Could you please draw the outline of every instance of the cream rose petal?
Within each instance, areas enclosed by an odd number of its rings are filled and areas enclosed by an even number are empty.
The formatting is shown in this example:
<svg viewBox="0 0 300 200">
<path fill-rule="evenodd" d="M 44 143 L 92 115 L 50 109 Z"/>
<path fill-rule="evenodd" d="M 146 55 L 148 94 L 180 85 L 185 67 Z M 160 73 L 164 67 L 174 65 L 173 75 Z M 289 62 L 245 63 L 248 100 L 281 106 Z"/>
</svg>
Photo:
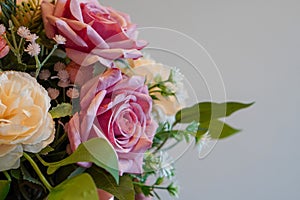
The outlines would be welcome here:
<svg viewBox="0 0 300 200">
<path fill-rule="evenodd" d="M 20 165 L 20 157 L 22 157 L 23 153 L 23 149 L 21 145 L 5 145 L 1 144 L 0 147 L 0 154 L 3 154 L 0 157 L 0 171 L 3 171 L 11 169 L 15 169 L 19 167 Z M 3 151 L 6 151 L 4 155 L 3 153 L 5 152 Z M 8 150 L 10 151 L 7 152 L 7 149 Z"/>
</svg>

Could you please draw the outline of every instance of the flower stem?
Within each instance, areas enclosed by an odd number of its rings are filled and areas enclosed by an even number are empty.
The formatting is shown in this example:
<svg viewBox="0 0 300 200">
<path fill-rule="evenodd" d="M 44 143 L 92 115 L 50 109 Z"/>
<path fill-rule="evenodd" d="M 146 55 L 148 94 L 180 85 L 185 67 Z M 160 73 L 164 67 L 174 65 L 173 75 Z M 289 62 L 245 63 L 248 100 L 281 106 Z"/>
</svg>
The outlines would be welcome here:
<svg viewBox="0 0 300 200">
<path fill-rule="evenodd" d="M 35 78 L 37 78 L 42 67 L 42 66 L 39 60 L 37 55 L 33 56 L 35 57 L 36 65 L 36 71 Z"/>
<path fill-rule="evenodd" d="M 44 185 L 48 190 L 50 193 L 53 188 L 50 184 L 46 179 L 35 162 L 28 154 L 24 152 L 23 155 L 29 162 L 37 174 Z"/>
<path fill-rule="evenodd" d="M 9 181 L 11 181 L 11 178 L 8 172 L 7 171 L 3 171 L 3 172 L 5 176 L 8 180 Z"/>
<path fill-rule="evenodd" d="M 58 46 L 56 43 L 51 51 L 41 64 L 42 67 L 48 60 L 52 55 L 57 48 Z"/>
</svg>

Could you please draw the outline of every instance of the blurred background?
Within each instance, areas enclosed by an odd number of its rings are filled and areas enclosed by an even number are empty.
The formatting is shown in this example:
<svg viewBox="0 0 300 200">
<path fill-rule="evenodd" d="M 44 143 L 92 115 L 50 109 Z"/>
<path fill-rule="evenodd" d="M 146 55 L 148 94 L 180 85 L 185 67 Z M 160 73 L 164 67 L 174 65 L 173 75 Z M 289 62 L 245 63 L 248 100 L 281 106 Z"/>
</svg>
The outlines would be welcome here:
<svg viewBox="0 0 300 200">
<path fill-rule="evenodd" d="M 185 36 L 182 40 L 167 40 L 163 32 L 161 36 L 156 32 L 151 36 L 150 32 L 141 30 L 141 39 L 143 34 L 150 43 L 156 41 L 167 48 L 181 47 L 179 52 L 183 51 L 187 53 L 186 58 L 193 61 L 196 68 L 203 75 L 200 86 L 204 83 L 204 89 L 197 98 L 201 101 L 201 96 L 207 101 L 209 96 L 213 101 L 232 100 L 247 102 L 256 101 L 254 106 L 235 114 L 228 119 L 229 123 L 235 127 L 244 129 L 239 134 L 218 142 L 209 155 L 199 161 L 196 149 L 191 148 L 176 162 L 177 168 L 177 181 L 180 185 L 180 200 L 193 199 L 220 200 L 251 200 L 255 199 L 264 200 L 300 199 L 300 156 L 299 145 L 300 137 L 298 125 L 300 106 L 299 78 L 300 66 L 300 0 L 254 0 L 250 1 L 238 0 L 219 1 L 215 0 L 149 0 L 126 0 L 122 1 L 112 0 L 101 0 L 102 4 L 113 7 L 130 14 L 133 22 L 137 23 L 141 27 L 159 27 L 172 29 L 185 34 L 194 39 L 204 47 L 209 53 L 218 67 L 219 75 L 212 64 L 205 60 L 209 58 L 201 48 L 192 47 Z M 169 65 L 174 65 L 174 59 L 166 57 L 156 59 Z M 206 71 L 207 67 L 211 67 L 211 72 Z"/>
</svg>

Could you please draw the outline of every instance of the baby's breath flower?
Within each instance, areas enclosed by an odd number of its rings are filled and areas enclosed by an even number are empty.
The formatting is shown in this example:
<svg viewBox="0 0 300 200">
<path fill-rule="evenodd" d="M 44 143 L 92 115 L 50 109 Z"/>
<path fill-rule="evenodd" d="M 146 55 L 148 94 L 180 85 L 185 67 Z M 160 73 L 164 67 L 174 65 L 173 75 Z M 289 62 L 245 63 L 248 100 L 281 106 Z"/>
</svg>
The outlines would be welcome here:
<svg viewBox="0 0 300 200">
<path fill-rule="evenodd" d="M 54 88 L 48 88 L 47 91 L 49 96 L 52 100 L 56 99 L 59 95 L 59 90 L 58 90 Z"/>
<path fill-rule="evenodd" d="M 37 56 L 40 52 L 41 48 L 40 50 L 40 45 L 36 43 L 30 43 L 25 50 L 25 53 L 26 51 L 29 55 L 33 56 Z"/>
<path fill-rule="evenodd" d="M 44 69 L 43 71 L 42 69 L 39 75 L 39 78 L 42 80 L 49 80 L 47 79 L 51 76 L 51 72 L 47 69 Z"/>
<path fill-rule="evenodd" d="M 73 98 L 74 98 L 74 99 L 79 97 L 79 93 L 78 89 L 74 88 L 69 88 L 66 93 L 68 97 Z"/>
<path fill-rule="evenodd" d="M 40 37 L 35 34 L 29 34 L 28 36 L 27 34 L 26 41 L 33 43 L 35 43 L 36 39 L 37 39 Z"/>
<path fill-rule="evenodd" d="M 52 39 L 55 40 L 56 43 L 59 44 L 65 44 L 66 42 L 66 38 L 62 37 L 64 36 L 58 35 L 54 35 L 56 36 Z"/>
<path fill-rule="evenodd" d="M 66 65 L 65 64 L 61 62 L 57 62 L 54 66 L 54 71 L 59 72 L 60 70 L 64 70 L 66 67 Z"/>
<path fill-rule="evenodd" d="M 60 70 L 57 75 L 59 79 L 63 81 L 67 81 L 69 78 L 69 73 L 65 70 Z"/>
<path fill-rule="evenodd" d="M 2 24 L 0 24 L 0 35 L 3 35 L 5 33 L 6 29 L 6 27 Z"/>
<path fill-rule="evenodd" d="M 60 80 L 57 85 L 60 87 L 64 88 L 69 87 L 70 83 L 70 81 L 68 80 Z"/>
<path fill-rule="evenodd" d="M 30 31 L 27 27 L 21 26 L 20 26 L 17 31 L 17 33 L 20 37 L 24 38 L 28 37 L 29 34 L 30 36 Z"/>
</svg>

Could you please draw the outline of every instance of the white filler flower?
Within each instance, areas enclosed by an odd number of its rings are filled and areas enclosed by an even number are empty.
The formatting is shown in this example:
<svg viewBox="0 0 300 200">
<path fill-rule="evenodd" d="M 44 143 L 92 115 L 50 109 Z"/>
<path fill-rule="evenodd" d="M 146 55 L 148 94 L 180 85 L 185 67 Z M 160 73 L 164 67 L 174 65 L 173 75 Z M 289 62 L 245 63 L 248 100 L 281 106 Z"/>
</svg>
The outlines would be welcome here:
<svg viewBox="0 0 300 200">
<path fill-rule="evenodd" d="M 23 151 L 37 153 L 53 141 L 55 132 L 54 123 L 51 116 L 48 112 L 50 105 L 50 98 L 46 90 L 32 77 L 28 73 L 9 71 L 0 73 L 0 171 L 18 168 L 20 164 L 20 158 L 23 154 Z"/>
</svg>

